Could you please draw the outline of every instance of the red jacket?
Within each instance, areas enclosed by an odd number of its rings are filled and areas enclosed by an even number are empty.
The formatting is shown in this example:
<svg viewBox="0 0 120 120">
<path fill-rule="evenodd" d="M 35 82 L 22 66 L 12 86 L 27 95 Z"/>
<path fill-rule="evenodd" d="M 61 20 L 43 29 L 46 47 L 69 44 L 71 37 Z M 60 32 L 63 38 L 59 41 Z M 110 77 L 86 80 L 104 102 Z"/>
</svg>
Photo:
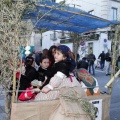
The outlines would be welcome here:
<svg viewBox="0 0 120 120">
<path fill-rule="evenodd" d="M 21 101 L 34 100 L 34 99 L 36 95 L 36 94 L 32 92 L 34 91 L 28 91 L 30 90 L 34 90 L 32 89 L 34 88 L 30 87 L 26 89 L 27 90 L 23 92 L 19 95 L 18 99 Z"/>
</svg>

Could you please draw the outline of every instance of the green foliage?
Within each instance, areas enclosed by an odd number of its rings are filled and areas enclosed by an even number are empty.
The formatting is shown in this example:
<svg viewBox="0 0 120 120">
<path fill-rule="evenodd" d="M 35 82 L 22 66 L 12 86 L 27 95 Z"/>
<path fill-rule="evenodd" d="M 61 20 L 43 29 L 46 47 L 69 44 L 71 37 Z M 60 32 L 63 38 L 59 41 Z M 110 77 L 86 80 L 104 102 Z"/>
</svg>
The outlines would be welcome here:
<svg viewBox="0 0 120 120">
<path fill-rule="evenodd" d="M 11 80 L 12 82 L 13 75 L 13 71 L 18 68 L 17 64 L 19 52 L 19 47 L 24 43 L 25 45 L 27 38 L 21 39 L 21 36 L 26 35 L 28 38 L 27 34 L 28 35 L 31 29 L 31 27 L 32 26 L 28 25 L 28 22 L 22 20 L 22 16 L 25 9 L 32 6 L 33 5 L 29 2 L 24 0 L 0 0 L 0 36 L 0 75 L 0 81 L 2 85 L 4 85 L 5 88 L 8 88 L 8 84 Z M 30 26 L 30 28 L 28 27 Z"/>
</svg>

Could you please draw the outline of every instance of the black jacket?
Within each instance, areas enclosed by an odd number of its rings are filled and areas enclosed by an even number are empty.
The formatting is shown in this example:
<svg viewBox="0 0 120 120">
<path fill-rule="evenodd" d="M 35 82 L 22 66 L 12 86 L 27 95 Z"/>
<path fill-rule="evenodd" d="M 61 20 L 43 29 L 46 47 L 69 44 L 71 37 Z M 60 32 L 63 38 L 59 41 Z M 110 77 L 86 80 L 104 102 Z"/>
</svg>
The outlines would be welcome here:
<svg viewBox="0 0 120 120">
<path fill-rule="evenodd" d="M 84 61 L 86 60 L 82 60 L 78 62 L 77 69 L 83 68 L 87 70 L 88 68 L 88 62 Z"/>
<path fill-rule="evenodd" d="M 46 85 L 49 83 L 51 76 L 52 78 L 51 73 L 51 69 L 50 68 L 44 69 L 40 67 L 39 66 L 38 73 L 38 80 L 44 82 L 45 78 L 46 77 L 47 77 L 46 82 L 40 87 L 41 89 Z"/>
<path fill-rule="evenodd" d="M 71 65 L 70 61 L 64 60 L 66 61 L 62 61 L 55 63 L 54 64 L 51 69 L 52 69 L 51 72 L 52 72 L 51 75 L 53 76 L 59 71 L 66 75 L 67 76 L 69 76 L 69 73 Z"/>
<path fill-rule="evenodd" d="M 38 74 L 35 68 L 31 66 L 29 66 L 24 69 L 26 69 L 25 74 L 26 75 L 21 75 L 20 81 L 20 85 L 19 90 L 26 90 L 26 88 L 30 87 L 31 83 L 31 81 L 35 80 L 33 79 L 38 79 Z M 18 97 L 20 95 L 21 91 L 18 93 Z"/>
<path fill-rule="evenodd" d="M 104 52 L 100 54 L 98 58 L 101 58 L 101 61 L 105 61 L 105 56 L 106 56 Z"/>
<path fill-rule="evenodd" d="M 89 54 L 87 58 L 89 65 L 93 65 L 95 60 L 96 60 L 96 58 L 94 54 Z"/>
<path fill-rule="evenodd" d="M 105 56 L 106 61 L 111 62 L 111 60 L 110 53 L 107 52 Z"/>
</svg>

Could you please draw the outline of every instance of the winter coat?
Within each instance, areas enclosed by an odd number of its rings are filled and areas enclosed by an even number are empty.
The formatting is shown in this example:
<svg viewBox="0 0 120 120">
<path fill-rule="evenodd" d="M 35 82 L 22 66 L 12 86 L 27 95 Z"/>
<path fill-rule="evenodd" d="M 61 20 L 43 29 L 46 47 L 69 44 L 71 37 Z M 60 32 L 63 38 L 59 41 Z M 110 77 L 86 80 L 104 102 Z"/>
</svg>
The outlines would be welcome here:
<svg viewBox="0 0 120 120">
<path fill-rule="evenodd" d="M 41 89 L 46 85 L 49 83 L 51 76 L 52 78 L 51 73 L 51 69 L 50 68 L 44 69 L 40 67 L 39 66 L 38 73 L 38 79 L 39 81 L 44 82 L 45 80 L 45 83 L 39 88 Z"/>
<path fill-rule="evenodd" d="M 55 63 L 54 64 L 51 69 L 51 76 L 53 77 L 58 71 L 61 72 L 67 76 L 69 76 L 70 66 L 71 63 L 70 62 L 65 60 L 66 61 L 62 61 Z"/>
<path fill-rule="evenodd" d="M 95 60 L 96 60 L 96 58 L 94 54 L 89 54 L 87 58 L 89 65 L 93 65 Z"/>
<path fill-rule="evenodd" d="M 83 68 L 87 70 L 88 68 L 88 62 L 84 61 L 86 60 L 82 60 L 78 62 L 77 69 Z"/>
<path fill-rule="evenodd" d="M 105 53 L 101 53 L 98 58 L 98 59 L 101 58 L 101 61 L 105 61 Z"/>
<path fill-rule="evenodd" d="M 20 85 L 19 90 L 25 90 L 29 87 L 30 87 L 31 81 L 35 80 L 33 79 L 38 79 L 38 74 L 35 68 L 31 66 L 27 67 L 26 66 L 26 70 L 24 75 L 21 75 L 20 81 Z M 18 93 L 18 97 L 21 93 L 21 91 Z"/>
<path fill-rule="evenodd" d="M 105 56 L 106 61 L 111 62 L 111 60 L 110 53 L 107 52 Z"/>
</svg>

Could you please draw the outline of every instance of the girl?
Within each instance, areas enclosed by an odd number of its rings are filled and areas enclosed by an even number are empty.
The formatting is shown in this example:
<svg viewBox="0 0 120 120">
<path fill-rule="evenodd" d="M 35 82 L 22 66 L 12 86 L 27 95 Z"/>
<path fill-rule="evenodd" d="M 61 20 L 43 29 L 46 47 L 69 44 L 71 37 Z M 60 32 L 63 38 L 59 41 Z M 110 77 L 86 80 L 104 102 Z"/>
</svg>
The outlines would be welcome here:
<svg viewBox="0 0 120 120">
<path fill-rule="evenodd" d="M 55 51 L 57 47 L 54 45 L 50 47 L 48 51 L 48 57 L 50 61 L 49 64 L 50 64 L 50 68 L 54 63 L 55 62 L 54 57 Z"/>
<path fill-rule="evenodd" d="M 69 78 L 69 73 L 71 66 L 72 65 L 70 60 L 68 60 L 69 56 L 68 54 L 70 50 L 67 46 L 63 45 L 61 45 L 57 47 L 55 53 L 54 57 L 55 61 L 54 65 L 53 66 L 51 72 L 53 73 L 50 73 L 54 76 L 50 79 L 49 85 L 48 83 L 47 85 L 43 87 L 42 92 L 38 94 L 37 95 L 35 98 L 35 100 L 46 100 L 55 99 L 59 97 L 59 92 L 57 89 L 56 92 L 54 89 L 56 88 L 59 89 L 62 87 L 69 86 L 69 87 L 80 86 L 80 84 L 76 79 L 76 78 L 72 76 L 73 77 Z M 50 90 L 54 90 L 54 91 L 52 91 Z"/>
<path fill-rule="evenodd" d="M 42 82 L 42 86 L 40 88 L 42 89 L 47 83 L 48 85 L 50 78 L 49 80 L 50 76 L 50 72 L 48 66 L 49 68 L 49 58 L 46 56 L 42 56 L 40 60 L 40 66 L 38 70 L 38 80 Z"/>
</svg>

